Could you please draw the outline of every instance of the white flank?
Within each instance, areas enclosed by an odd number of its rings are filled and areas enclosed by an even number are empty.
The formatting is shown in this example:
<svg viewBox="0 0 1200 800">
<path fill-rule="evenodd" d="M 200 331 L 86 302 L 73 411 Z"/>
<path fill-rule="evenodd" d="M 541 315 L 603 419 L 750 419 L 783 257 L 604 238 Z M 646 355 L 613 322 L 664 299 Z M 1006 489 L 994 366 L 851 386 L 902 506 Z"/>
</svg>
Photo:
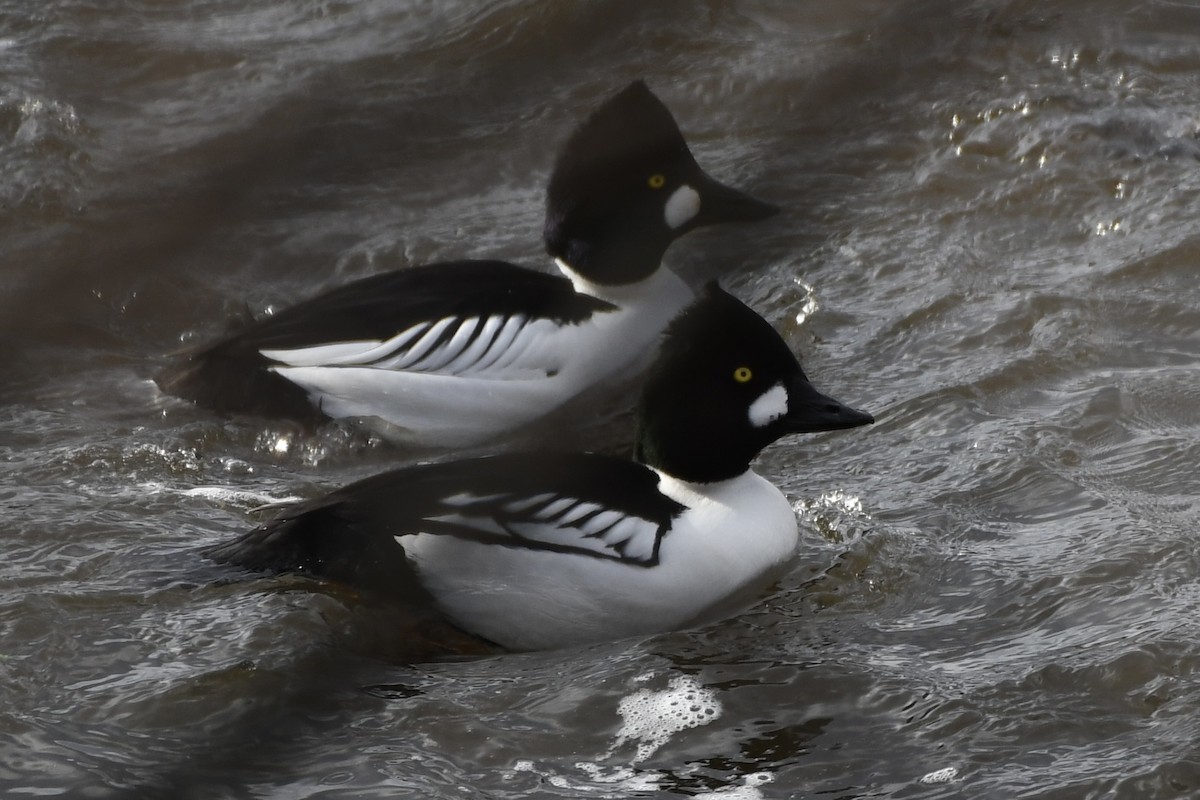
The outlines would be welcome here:
<svg viewBox="0 0 1200 800">
<path fill-rule="evenodd" d="M 675 629 L 727 616 L 756 600 L 762 587 L 785 569 L 798 541 L 796 519 L 788 502 L 771 483 L 749 471 L 740 477 L 713 484 L 688 483 L 660 473 L 659 491 L 687 506 L 660 542 L 657 564 L 645 564 L 653 556 L 658 531 L 653 523 L 609 509 L 593 517 L 577 518 L 573 507 L 559 509 L 562 519 L 508 522 L 510 531 L 533 541 L 587 550 L 597 555 L 498 545 L 506 538 L 475 519 L 465 497 L 453 496 L 455 511 L 439 521 L 472 527 L 494 541 L 476 541 L 437 533 L 398 536 L 441 608 L 462 626 L 511 649 L 545 649 Z M 617 546 L 627 559 L 642 559 L 641 564 L 612 559 Z M 523 499 L 506 504 L 510 507 L 532 507 Z"/>
</svg>

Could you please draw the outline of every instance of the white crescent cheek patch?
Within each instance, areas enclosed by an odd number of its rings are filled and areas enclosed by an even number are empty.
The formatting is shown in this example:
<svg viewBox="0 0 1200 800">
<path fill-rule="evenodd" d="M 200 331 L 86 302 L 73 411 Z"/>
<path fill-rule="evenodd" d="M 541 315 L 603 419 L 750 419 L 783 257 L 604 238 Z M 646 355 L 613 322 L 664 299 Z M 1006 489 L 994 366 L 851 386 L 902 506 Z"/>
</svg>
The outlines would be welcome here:
<svg viewBox="0 0 1200 800">
<path fill-rule="evenodd" d="M 777 383 L 759 396 L 750 406 L 748 412 L 749 420 L 754 427 L 763 427 L 786 415 L 788 411 L 788 394 L 782 383 Z"/>
<path fill-rule="evenodd" d="M 670 228 L 675 229 L 681 226 L 693 218 L 698 212 L 700 208 L 700 196 L 693 188 L 685 184 L 676 189 L 667 200 L 664 211 L 665 222 Z"/>
</svg>

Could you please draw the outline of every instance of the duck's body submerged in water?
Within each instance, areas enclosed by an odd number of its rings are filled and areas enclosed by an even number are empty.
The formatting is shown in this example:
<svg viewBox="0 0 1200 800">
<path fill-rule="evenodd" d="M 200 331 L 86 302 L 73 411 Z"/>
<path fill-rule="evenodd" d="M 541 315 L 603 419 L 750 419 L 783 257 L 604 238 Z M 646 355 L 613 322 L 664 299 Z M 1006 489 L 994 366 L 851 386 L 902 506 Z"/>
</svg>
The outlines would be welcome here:
<svg viewBox="0 0 1200 800">
<path fill-rule="evenodd" d="M 736 609 L 786 566 L 799 538 L 794 511 L 780 491 L 749 468 L 760 449 L 784 435 L 856 427 L 874 419 L 817 392 L 782 339 L 759 315 L 713 285 L 670 326 L 639 402 L 636 461 L 591 454 L 517 453 L 403 468 L 364 480 L 295 508 L 238 539 L 208 551 L 212 558 L 257 570 L 305 573 L 430 606 L 462 630 L 511 650 L 543 649 L 681 628 Z"/>
<path fill-rule="evenodd" d="M 778 210 L 717 182 L 699 168 L 668 109 L 639 80 L 609 99 L 572 134 L 559 156 L 547 190 L 545 244 L 563 275 L 555 276 L 497 261 L 463 261 L 434 264 L 367 277 L 298 304 L 183 358 L 155 378 L 163 391 L 219 411 L 290 417 L 312 422 L 333 418 L 374 419 L 394 439 L 439 447 L 470 446 L 531 423 L 650 352 L 667 322 L 692 299 L 692 291 L 660 261 L 671 242 L 697 227 L 721 222 L 759 220 Z"/>
</svg>

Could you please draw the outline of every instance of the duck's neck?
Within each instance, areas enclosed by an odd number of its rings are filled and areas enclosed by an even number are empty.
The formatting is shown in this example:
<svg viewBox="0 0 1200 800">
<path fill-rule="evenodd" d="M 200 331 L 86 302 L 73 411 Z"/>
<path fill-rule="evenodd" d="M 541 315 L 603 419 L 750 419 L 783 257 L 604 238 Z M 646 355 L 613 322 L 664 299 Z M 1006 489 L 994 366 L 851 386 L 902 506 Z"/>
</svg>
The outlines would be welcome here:
<svg viewBox="0 0 1200 800">
<path fill-rule="evenodd" d="M 672 423 L 671 419 L 650 419 L 643 412 L 640 416 L 635 439 L 634 459 L 658 471 L 672 475 L 678 480 L 696 484 L 716 484 L 738 477 L 748 472 L 755 453 L 741 442 L 724 438 L 716 434 L 694 433 L 686 428 Z"/>
<path fill-rule="evenodd" d="M 665 470 L 658 468 L 653 468 L 660 478 L 659 489 L 672 498 L 692 506 L 695 502 L 686 502 L 690 498 L 708 498 L 721 497 L 749 479 L 757 479 L 757 475 L 752 470 L 747 469 L 731 477 L 713 481 L 697 481 L 680 478 Z"/>
<path fill-rule="evenodd" d="M 652 302 L 666 313 L 672 314 L 692 299 L 693 294 L 681 278 L 665 266 L 661 266 L 647 277 L 634 283 L 609 285 L 597 283 L 587 278 L 561 258 L 556 258 L 555 263 L 562 274 L 570 280 L 576 292 L 619 305 L 628 305 L 634 302 Z"/>
</svg>

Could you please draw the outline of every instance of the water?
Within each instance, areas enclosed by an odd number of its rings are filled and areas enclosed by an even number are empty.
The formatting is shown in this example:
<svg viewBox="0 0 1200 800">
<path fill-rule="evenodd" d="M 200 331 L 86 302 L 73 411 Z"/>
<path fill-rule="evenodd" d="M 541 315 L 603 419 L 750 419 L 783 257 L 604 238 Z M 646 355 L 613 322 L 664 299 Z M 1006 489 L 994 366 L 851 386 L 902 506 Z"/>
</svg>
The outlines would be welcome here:
<svg viewBox="0 0 1200 800">
<path fill-rule="evenodd" d="M 1163 798 L 1200 796 L 1200 562 L 1194 542 L 1200 487 L 1200 290 L 1196 288 L 1200 175 L 1200 9 L 1191 3 L 991 0 L 884 2 L 432 3 L 392 1 L 0 2 L 0 432 L 4 558 L 0 568 L 0 784 L 6 796 L 121 798 Z M 819 386 L 878 417 L 872 428 L 785 441 L 758 464 L 793 499 L 804 530 L 796 569 L 749 613 L 703 629 L 560 652 L 410 663 L 413 636 L 385 609 L 295 580 L 237 580 L 195 552 L 263 519 L 269 501 L 311 496 L 408 458 L 362 434 L 220 419 L 159 397 L 147 379 L 172 350 L 213 337 L 242 319 L 361 275 L 433 260 L 489 256 L 540 265 L 541 194 L 556 143 L 600 99 L 639 76 L 663 96 L 711 173 L 787 208 L 771 223 L 701 232 L 675 246 L 668 258 L 693 282 L 715 275 L 783 330 Z M 624 447 L 629 419 L 620 414 L 577 435 L 598 448 Z"/>
</svg>

